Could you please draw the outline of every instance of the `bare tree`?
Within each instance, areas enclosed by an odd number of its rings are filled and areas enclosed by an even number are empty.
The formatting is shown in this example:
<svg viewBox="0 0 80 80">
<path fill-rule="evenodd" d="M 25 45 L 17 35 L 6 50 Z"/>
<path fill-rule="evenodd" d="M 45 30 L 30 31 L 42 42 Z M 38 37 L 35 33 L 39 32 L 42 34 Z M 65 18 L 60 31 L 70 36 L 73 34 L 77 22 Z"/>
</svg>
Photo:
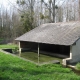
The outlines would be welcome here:
<svg viewBox="0 0 80 80">
<path fill-rule="evenodd" d="M 79 21 L 80 19 L 80 0 L 79 1 Z"/>
</svg>

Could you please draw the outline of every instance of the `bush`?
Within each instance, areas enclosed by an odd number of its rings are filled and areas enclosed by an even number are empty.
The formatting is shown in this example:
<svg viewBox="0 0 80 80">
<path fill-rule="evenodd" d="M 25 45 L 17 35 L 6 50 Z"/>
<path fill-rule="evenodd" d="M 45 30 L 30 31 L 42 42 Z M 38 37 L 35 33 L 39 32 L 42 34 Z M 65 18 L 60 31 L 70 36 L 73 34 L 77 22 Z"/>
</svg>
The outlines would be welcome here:
<svg viewBox="0 0 80 80">
<path fill-rule="evenodd" d="M 14 54 L 18 53 L 18 49 L 19 51 L 18 47 L 16 47 L 12 49 L 12 53 Z"/>
<path fill-rule="evenodd" d="M 77 63 L 76 68 L 76 69 L 80 70 L 80 63 Z"/>
</svg>

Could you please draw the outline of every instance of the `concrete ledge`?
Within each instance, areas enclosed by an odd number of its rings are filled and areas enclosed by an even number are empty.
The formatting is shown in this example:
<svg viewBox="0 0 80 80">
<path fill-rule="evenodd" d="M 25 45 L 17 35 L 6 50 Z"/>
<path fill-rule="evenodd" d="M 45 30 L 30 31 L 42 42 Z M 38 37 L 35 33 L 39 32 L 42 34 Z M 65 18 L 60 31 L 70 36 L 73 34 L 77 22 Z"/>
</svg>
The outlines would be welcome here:
<svg viewBox="0 0 80 80">
<path fill-rule="evenodd" d="M 67 61 L 72 59 L 72 53 L 70 53 L 70 57 L 68 58 L 63 59 L 62 61 L 62 65 L 66 66 L 68 64 L 66 63 Z"/>
<path fill-rule="evenodd" d="M 10 54 L 10 53 L 5 51 L 1 49 L 0 48 L 0 52 L 7 53 L 5 54 Z"/>
<path fill-rule="evenodd" d="M 60 61 L 58 60 L 53 60 L 52 63 L 59 64 L 60 64 Z"/>
</svg>

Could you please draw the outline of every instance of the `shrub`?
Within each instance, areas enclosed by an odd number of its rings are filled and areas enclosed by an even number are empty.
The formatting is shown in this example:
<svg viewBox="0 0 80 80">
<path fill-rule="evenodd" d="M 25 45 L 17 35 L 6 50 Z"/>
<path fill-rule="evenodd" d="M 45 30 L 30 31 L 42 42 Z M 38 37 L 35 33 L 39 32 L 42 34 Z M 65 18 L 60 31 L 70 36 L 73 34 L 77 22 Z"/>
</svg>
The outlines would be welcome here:
<svg viewBox="0 0 80 80">
<path fill-rule="evenodd" d="M 18 53 L 18 49 L 19 51 L 18 47 L 16 47 L 12 49 L 12 53 L 14 54 Z"/>
<path fill-rule="evenodd" d="M 76 69 L 80 70 L 80 63 L 77 63 L 76 68 Z"/>
</svg>

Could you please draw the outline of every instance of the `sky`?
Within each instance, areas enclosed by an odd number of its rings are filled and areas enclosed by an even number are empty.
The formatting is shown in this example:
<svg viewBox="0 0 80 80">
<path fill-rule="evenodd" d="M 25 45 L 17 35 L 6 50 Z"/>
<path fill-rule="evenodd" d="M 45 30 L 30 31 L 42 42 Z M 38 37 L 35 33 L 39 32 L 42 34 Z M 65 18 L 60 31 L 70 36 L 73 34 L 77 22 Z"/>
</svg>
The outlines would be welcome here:
<svg viewBox="0 0 80 80">
<path fill-rule="evenodd" d="M 6 0 L 0 0 L 0 5 L 4 5 L 5 7 L 8 6 L 8 1 Z"/>
<path fill-rule="evenodd" d="M 0 0 L 0 10 L 1 14 L 5 13 L 3 12 L 7 10 L 7 11 L 11 16 L 12 14 L 14 9 L 13 8 L 16 4 L 16 0 Z"/>
<path fill-rule="evenodd" d="M 6 9 L 5 10 L 7 9 L 9 11 L 14 7 L 16 6 L 17 8 L 16 3 L 17 0 L 0 0 L 0 8 Z M 60 5 L 64 0 L 57 0 L 55 1 L 59 2 Z M 46 0 L 45 0 L 46 2 L 48 1 Z M 1 7 L 1 6 L 2 6 L 3 7 Z"/>
<path fill-rule="evenodd" d="M 7 7 L 13 4 L 16 4 L 16 0 L 0 0 L 0 5 L 4 5 L 4 7 Z M 46 1 L 48 0 L 44 0 Z M 64 0 L 60 0 L 62 1 Z M 58 1 L 59 0 L 57 0 L 57 1 Z"/>
<path fill-rule="evenodd" d="M 0 7 L 1 5 L 4 6 L 6 8 L 10 7 L 13 3 L 15 6 L 16 0 L 0 0 Z M 12 3 L 12 4 L 11 5 L 11 3 Z"/>
</svg>

